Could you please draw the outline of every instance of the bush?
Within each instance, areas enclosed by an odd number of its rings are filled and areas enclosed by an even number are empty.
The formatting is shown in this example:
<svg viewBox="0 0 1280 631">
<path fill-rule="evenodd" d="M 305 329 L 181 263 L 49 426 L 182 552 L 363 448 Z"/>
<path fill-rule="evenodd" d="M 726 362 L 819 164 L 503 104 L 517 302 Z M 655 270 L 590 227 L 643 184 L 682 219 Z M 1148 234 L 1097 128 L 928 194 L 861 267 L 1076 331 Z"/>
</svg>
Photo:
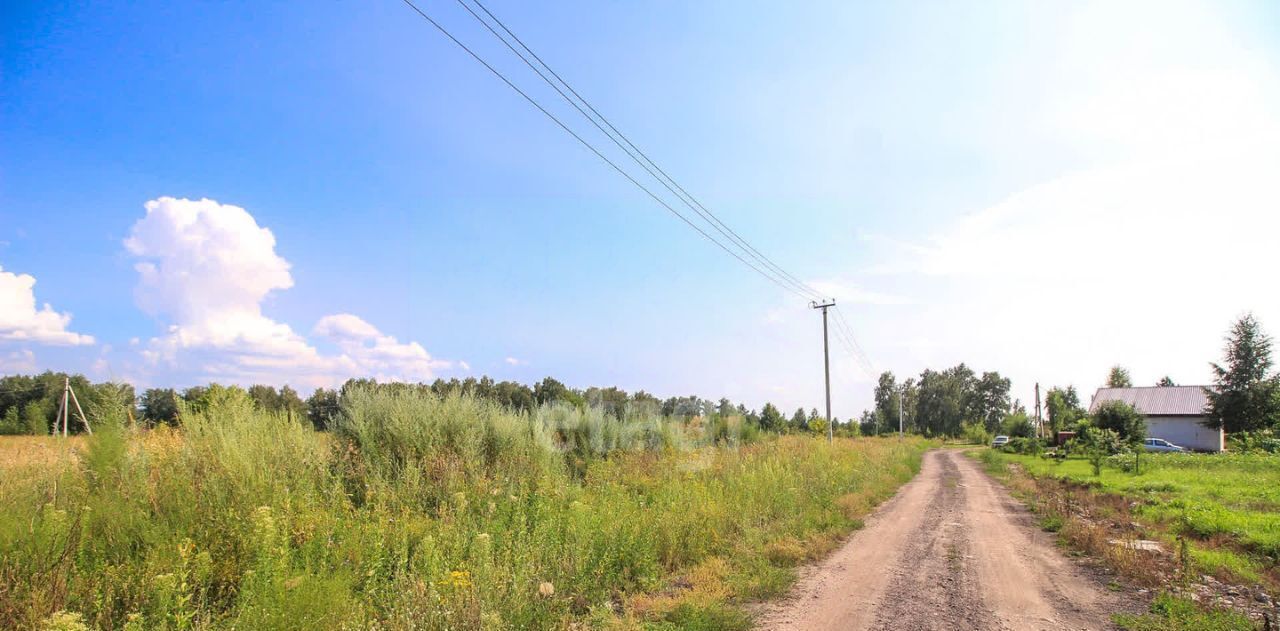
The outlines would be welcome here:
<svg viewBox="0 0 1280 631">
<path fill-rule="evenodd" d="M 16 405 L 8 408 L 5 414 L 0 419 L 0 435 L 14 435 L 26 433 L 22 426 L 19 414 L 19 409 Z"/>
<path fill-rule="evenodd" d="M 1238 432 L 1229 435 L 1229 446 L 1232 451 L 1243 453 L 1280 453 L 1280 440 L 1271 429 L 1252 432 Z"/>
<path fill-rule="evenodd" d="M 1094 475 L 1098 476 L 1107 460 L 1113 456 L 1127 452 L 1130 446 L 1115 431 L 1082 424 L 1078 427 L 1080 432 L 1069 444 L 1069 450 L 1076 453 L 1083 453 L 1092 466 Z"/>
<path fill-rule="evenodd" d="M 1009 442 L 1001 448 L 1008 453 L 1012 453 L 1037 456 L 1043 453 L 1044 447 L 1044 441 L 1035 438 L 1019 437 L 1011 438 Z"/>
<path fill-rule="evenodd" d="M 992 437 L 983 424 L 979 422 L 965 423 L 962 427 L 962 435 L 966 442 L 972 444 L 985 445 L 990 443 Z"/>
<path fill-rule="evenodd" d="M 42 401 L 33 401 L 28 403 L 20 409 L 18 405 L 11 405 L 0 419 L 0 435 L 40 435 L 48 432 L 47 415 Z"/>
<path fill-rule="evenodd" d="M 1109 401 L 1100 405 L 1093 415 L 1093 425 L 1101 429 L 1114 431 L 1124 442 L 1135 445 L 1139 444 L 1146 438 L 1146 425 L 1145 418 L 1133 407 L 1121 401 Z"/>
<path fill-rule="evenodd" d="M 1075 442 L 1075 449 L 1086 451 L 1096 450 L 1102 452 L 1105 457 L 1129 451 L 1131 446 L 1123 440 L 1119 434 L 1112 430 L 1096 427 L 1085 427 L 1073 442 Z"/>
</svg>

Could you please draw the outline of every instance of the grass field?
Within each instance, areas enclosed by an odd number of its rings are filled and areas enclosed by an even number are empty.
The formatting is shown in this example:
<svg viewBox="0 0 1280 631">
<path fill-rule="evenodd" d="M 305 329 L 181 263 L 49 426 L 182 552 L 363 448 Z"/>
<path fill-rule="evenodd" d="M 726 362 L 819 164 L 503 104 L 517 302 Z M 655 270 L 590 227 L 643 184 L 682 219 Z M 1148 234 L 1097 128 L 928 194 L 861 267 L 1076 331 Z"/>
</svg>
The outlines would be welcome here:
<svg viewBox="0 0 1280 631">
<path fill-rule="evenodd" d="M 1137 501 L 1132 514 L 1170 537 L 1181 534 L 1189 540 L 1189 552 L 1197 568 L 1204 572 L 1251 582 L 1277 579 L 1276 569 L 1280 561 L 1280 457 L 1267 454 L 1175 454 L 1143 455 L 1139 473 L 1104 467 L 1101 476 L 1094 476 L 1089 463 L 1080 459 L 1057 460 L 988 451 L 986 457 L 1004 463 L 1017 463 L 1034 476 L 1051 476 L 1097 487 L 1103 492 L 1123 495 Z"/>
<path fill-rule="evenodd" d="M 792 436 L 741 444 L 731 427 L 648 420 L 621 423 L 587 412 L 559 409 L 522 416 L 470 398 L 373 394 L 348 402 L 347 420 L 335 434 L 318 433 L 287 419 L 259 412 L 242 400 L 225 401 L 186 416 L 184 430 L 102 430 L 89 439 L 0 438 L 0 628 L 205 629 L 499 629 L 570 628 L 733 629 L 749 625 L 742 603 L 779 594 L 793 581 L 792 566 L 826 552 L 867 513 L 917 472 L 927 441 L 886 439 L 825 440 Z"/>
<path fill-rule="evenodd" d="M 1079 459 L 1058 460 L 986 450 L 978 452 L 988 468 L 1028 501 L 1046 529 L 1059 532 L 1066 546 L 1099 557 L 1122 575 L 1155 588 L 1177 592 L 1209 574 L 1228 584 L 1262 588 L 1274 595 L 1280 586 L 1280 457 L 1262 454 L 1144 454 L 1135 473 L 1133 456 L 1116 456 L 1096 477 L 1089 462 Z M 1147 615 L 1118 615 L 1115 621 L 1120 628 L 1147 630 L 1252 630 L 1258 626 L 1237 607 L 1210 607 L 1174 593 L 1159 593 Z M 1164 557 L 1136 553 L 1109 542 L 1134 537 L 1160 540 L 1171 555 Z"/>
</svg>

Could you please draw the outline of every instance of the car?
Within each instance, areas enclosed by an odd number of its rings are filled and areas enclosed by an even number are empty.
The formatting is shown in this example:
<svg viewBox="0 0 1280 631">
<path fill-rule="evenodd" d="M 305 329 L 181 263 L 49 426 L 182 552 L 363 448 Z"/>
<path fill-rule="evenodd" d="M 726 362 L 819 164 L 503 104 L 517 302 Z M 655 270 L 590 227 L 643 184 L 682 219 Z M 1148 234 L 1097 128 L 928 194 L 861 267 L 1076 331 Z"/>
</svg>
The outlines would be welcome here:
<svg viewBox="0 0 1280 631">
<path fill-rule="evenodd" d="M 1006 445 L 1010 440 L 1008 436 L 1000 435 L 995 437 L 991 445 L 993 448 L 997 448 Z"/>
<path fill-rule="evenodd" d="M 1153 452 L 1183 452 L 1186 450 L 1183 447 L 1175 445 L 1161 438 L 1147 438 L 1144 442 L 1144 447 L 1146 451 Z"/>
</svg>

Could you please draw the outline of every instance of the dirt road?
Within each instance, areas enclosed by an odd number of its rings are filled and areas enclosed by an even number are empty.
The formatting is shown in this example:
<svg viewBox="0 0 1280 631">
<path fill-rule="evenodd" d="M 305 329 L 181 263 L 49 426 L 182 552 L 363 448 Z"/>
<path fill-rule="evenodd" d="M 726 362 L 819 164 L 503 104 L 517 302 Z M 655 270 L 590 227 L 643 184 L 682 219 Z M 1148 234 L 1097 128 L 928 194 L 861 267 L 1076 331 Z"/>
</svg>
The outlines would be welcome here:
<svg viewBox="0 0 1280 631">
<path fill-rule="evenodd" d="M 762 611 L 759 628 L 782 631 L 956 629 L 971 630 L 1110 629 L 1110 615 L 1140 606 L 1129 596 L 1109 591 L 1099 579 L 1063 556 L 1054 546 L 1052 536 L 1037 529 L 1029 513 L 971 459 L 953 450 L 937 450 L 927 453 L 920 474 L 887 503 L 833 555 L 815 567 L 805 569 L 788 598 Z"/>
</svg>

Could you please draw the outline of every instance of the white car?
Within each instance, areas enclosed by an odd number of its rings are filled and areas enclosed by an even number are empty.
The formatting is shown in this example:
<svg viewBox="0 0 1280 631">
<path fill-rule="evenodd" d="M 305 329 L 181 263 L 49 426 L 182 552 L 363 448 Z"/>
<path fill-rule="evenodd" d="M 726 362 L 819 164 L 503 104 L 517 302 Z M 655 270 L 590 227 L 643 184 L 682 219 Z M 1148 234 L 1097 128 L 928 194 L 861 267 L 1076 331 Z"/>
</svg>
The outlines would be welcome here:
<svg viewBox="0 0 1280 631">
<path fill-rule="evenodd" d="M 1183 452 L 1186 450 L 1183 447 L 1175 445 L 1163 439 L 1157 438 L 1147 438 L 1144 443 L 1145 450 L 1151 452 Z"/>
<path fill-rule="evenodd" d="M 998 448 L 1007 444 L 1010 440 L 1008 436 L 1000 435 L 995 437 L 993 441 L 991 446 L 994 448 Z"/>
</svg>

